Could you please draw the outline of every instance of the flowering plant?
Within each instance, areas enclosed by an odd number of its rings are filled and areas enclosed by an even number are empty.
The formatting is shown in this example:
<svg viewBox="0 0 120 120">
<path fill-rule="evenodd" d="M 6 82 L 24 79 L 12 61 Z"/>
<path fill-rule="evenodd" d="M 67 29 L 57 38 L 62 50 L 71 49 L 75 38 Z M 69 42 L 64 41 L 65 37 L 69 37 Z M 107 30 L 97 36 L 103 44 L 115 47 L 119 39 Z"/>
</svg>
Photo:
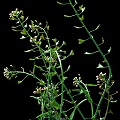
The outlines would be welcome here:
<svg viewBox="0 0 120 120">
<path fill-rule="evenodd" d="M 108 76 L 109 74 L 108 79 L 105 72 L 104 75 L 101 71 L 97 77 L 96 75 L 96 80 L 97 80 L 96 84 L 86 84 L 82 79 L 80 74 L 78 74 L 78 77 L 74 77 L 73 80 L 73 85 L 76 89 L 68 89 L 65 83 L 66 80 L 67 82 L 67 78 L 65 74 L 69 71 L 71 66 L 69 65 L 67 69 L 64 71 L 62 62 L 74 54 L 74 53 L 73 49 L 68 55 L 66 55 L 66 51 L 62 50 L 62 47 L 66 45 L 65 41 L 63 41 L 61 45 L 60 45 L 59 41 L 55 38 L 53 39 L 49 38 L 48 34 L 49 30 L 49 25 L 47 21 L 46 20 L 46 24 L 43 28 L 42 23 L 38 23 L 38 21 L 36 20 L 31 20 L 29 25 L 27 22 L 28 22 L 28 17 L 25 18 L 22 10 L 18 10 L 17 8 L 9 14 L 10 16 L 10 20 L 16 21 L 17 26 L 12 26 L 12 30 L 14 31 L 18 31 L 22 35 L 20 39 L 24 39 L 28 38 L 32 47 L 33 48 L 24 52 L 32 52 L 36 55 L 34 57 L 29 59 L 29 60 L 33 61 L 34 65 L 33 66 L 33 70 L 28 72 L 25 72 L 24 68 L 22 66 L 20 71 L 15 69 L 11 64 L 10 66 L 10 70 L 8 67 L 4 68 L 4 75 L 7 79 L 11 80 L 11 78 L 15 77 L 15 78 L 20 74 L 24 74 L 25 76 L 22 80 L 18 81 L 18 84 L 22 83 L 28 76 L 32 77 L 32 78 L 37 80 L 37 85 L 36 90 L 33 91 L 34 96 L 29 96 L 37 100 L 39 105 L 41 106 L 41 113 L 36 118 L 39 120 L 73 120 L 75 116 L 76 111 L 78 111 L 80 116 L 84 120 L 90 119 L 93 120 L 97 120 L 99 116 L 99 120 L 105 120 L 109 111 L 109 104 L 112 102 L 116 102 L 116 100 L 113 100 L 113 95 L 117 93 L 117 92 L 110 94 L 110 88 L 113 86 L 114 82 L 112 79 L 112 71 L 109 63 L 106 57 L 106 55 L 110 53 L 111 49 L 111 46 L 110 48 L 106 54 L 103 54 L 102 49 L 101 51 L 100 46 L 105 42 L 102 38 L 102 43 L 98 44 L 95 40 L 92 34 L 92 32 L 97 30 L 99 28 L 99 24 L 96 29 L 89 31 L 85 24 L 84 23 L 84 15 L 83 15 L 85 8 L 83 5 L 79 6 L 76 0 L 74 2 L 74 3 L 70 0 L 69 1 L 68 3 L 64 3 L 58 2 L 57 3 L 61 5 L 70 5 L 75 13 L 74 15 L 63 15 L 68 18 L 75 17 L 77 17 L 79 21 L 82 25 L 82 27 L 74 26 L 77 29 L 85 29 L 89 37 L 88 38 L 84 40 L 82 39 L 78 39 L 78 43 L 81 44 L 87 41 L 88 40 L 92 40 L 97 50 L 97 51 L 91 53 L 89 52 L 85 52 L 86 55 L 92 55 L 90 54 L 100 53 L 103 59 L 103 63 L 107 65 L 105 66 L 100 63 L 98 64 L 97 68 L 107 68 L 109 71 Z M 88 88 L 90 86 L 97 86 L 103 91 L 98 93 L 101 95 L 100 99 L 98 103 L 95 103 L 92 97 Z M 87 102 L 90 104 L 91 112 L 91 116 L 90 116 L 86 118 L 79 106 L 85 102 Z M 102 118 L 100 112 L 100 107 L 103 100 L 107 100 L 107 106 L 105 114 Z M 64 107 L 65 103 L 69 103 L 71 107 L 69 109 L 65 110 L 64 111 Z M 74 98 L 77 96 L 82 96 L 80 95 L 84 95 L 83 99 L 79 101 Z M 39 78 L 36 74 L 39 70 L 42 74 L 44 78 Z M 54 77 L 55 79 L 56 76 L 58 80 L 56 84 L 53 79 Z M 43 64 L 41 65 L 37 64 L 39 60 Z M 68 98 L 64 97 L 66 93 L 70 97 Z M 78 5 L 78 10 L 77 11 L 77 7 Z M 104 96 L 107 95 L 107 97 Z"/>
</svg>

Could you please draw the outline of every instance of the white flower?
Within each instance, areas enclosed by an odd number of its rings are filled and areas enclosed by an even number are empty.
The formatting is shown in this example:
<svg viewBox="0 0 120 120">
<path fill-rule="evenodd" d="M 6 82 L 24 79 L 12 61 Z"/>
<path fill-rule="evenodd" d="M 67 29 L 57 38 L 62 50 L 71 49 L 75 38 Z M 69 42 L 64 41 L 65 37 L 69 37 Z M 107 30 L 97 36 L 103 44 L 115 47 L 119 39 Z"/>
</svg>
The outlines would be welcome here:
<svg viewBox="0 0 120 120">
<path fill-rule="evenodd" d="M 3 73 L 4 75 L 8 80 L 10 77 L 9 73 L 10 74 L 7 66 L 5 69 L 4 67 L 4 72 Z"/>
<path fill-rule="evenodd" d="M 103 80 L 104 77 L 105 79 L 106 73 L 103 74 L 101 71 L 100 73 L 97 77 L 96 75 L 96 80 Z"/>
</svg>

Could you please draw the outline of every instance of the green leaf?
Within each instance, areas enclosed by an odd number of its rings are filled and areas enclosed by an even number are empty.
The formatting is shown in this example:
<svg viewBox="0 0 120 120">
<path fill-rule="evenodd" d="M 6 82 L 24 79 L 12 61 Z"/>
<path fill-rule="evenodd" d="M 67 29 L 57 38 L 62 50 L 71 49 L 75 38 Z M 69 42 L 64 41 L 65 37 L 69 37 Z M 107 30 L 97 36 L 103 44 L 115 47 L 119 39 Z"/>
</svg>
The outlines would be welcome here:
<svg viewBox="0 0 120 120">
<path fill-rule="evenodd" d="M 56 72 L 51 72 L 51 76 L 55 76 L 56 74 Z"/>
<path fill-rule="evenodd" d="M 39 85 L 43 85 L 43 87 L 46 83 L 42 80 L 41 79 L 39 83 L 38 81 Z"/>
<path fill-rule="evenodd" d="M 19 18 L 23 21 L 24 20 L 24 16 L 22 16 Z"/>
<path fill-rule="evenodd" d="M 84 19 L 84 15 L 81 15 L 83 16 L 79 19 L 83 21 Z"/>
<path fill-rule="evenodd" d="M 52 100 L 52 105 L 55 109 L 59 110 L 57 109 L 60 109 L 60 106 L 58 102 L 57 103 L 55 99 L 53 102 Z"/>
<path fill-rule="evenodd" d="M 36 68 L 39 68 L 40 71 L 45 71 L 42 67 L 35 65 Z"/>
<path fill-rule="evenodd" d="M 57 0 L 57 4 L 63 5 L 67 5 L 71 3 L 62 3 L 58 1 Z"/>
<path fill-rule="evenodd" d="M 88 86 L 98 86 L 95 84 L 85 84 Z"/>
<path fill-rule="evenodd" d="M 31 59 L 28 59 L 32 61 L 37 59 L 33 58 L 30 58 Z"/>
<path fill-rule="evenodd" d="M 79 8 L 83 13 L 85 9 L 85 6 L 84 8 L 82 4 L 80 7 L 79 5 Z"/>
<path fill-rule="evenodd" d="M 21 32 L 22 35 L 27 35 L 26 30 L 24 28 Z"/>
<path fill-rule="evenodd" d="M 48 114 L 50 113 L 47 112 L 43 113 L 37 116 L 36 118 L 40 118 L 50 115 Z"/>
<path fill-rule="evenodd" d="M 82 5 L 78 7 L 80 8 L 78 9 L 82 10 L 83 9 L 83 5 Z"/>
<path fill-rule="evenodd" d="M 80 45 L 81 44 L 83 43 L 87 40 L 79 39 L 78 39 Z"/>
<path fill-rule="evenodd" d="M 73 120 L 74 115 L 76 110 L 79 106 L 80 105 L 85 101 L 88 99 L 84 99 L 76 105 L 73 111 L 70 116 L 70 120 Z"/>
<path fill-rule="evenodd" d="M 45 40 L 45 38 L 43 34 L 40 36 L 40 40 Z"/>
<path fill-rule="evenodd" d="M 81 95 L 83 93 L 82 89 L 72 89 L 72 91 L 76 91 L 80 93 Z"/>
<path fill-rule="evenodd" d="M 85 88 L 84 90 L 84 86 L 83 88 L 79 83 L 80 90 L 81 89 L 87 98 L 87 99 L 91 104 L 93 101 L 91 97 L 90 98 L 89 90 L 88 92 Z M 87 86 L 86 85 L 86 87 L 87 87 Z"/>
<path fill-rule="evenodd" d="M 65 80 L 69 77 L 63 77 L 63 80 Z"/>
</svg>

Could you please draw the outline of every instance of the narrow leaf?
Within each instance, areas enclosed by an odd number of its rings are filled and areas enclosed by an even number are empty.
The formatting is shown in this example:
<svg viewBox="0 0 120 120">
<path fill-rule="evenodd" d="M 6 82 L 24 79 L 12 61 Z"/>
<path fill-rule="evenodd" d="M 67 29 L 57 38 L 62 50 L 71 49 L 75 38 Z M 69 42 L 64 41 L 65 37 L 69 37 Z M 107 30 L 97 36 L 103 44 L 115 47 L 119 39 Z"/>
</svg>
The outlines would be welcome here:
<svg viewBox="0 0 120 120">
<path fill-rule="evenodd" d="M 80 93 L 81 95 L 83 93 L 82 89 L 72 89 L 72 91 L 76 91 Z"/>
<path fill-rule="evenodd" d="M 82 101 L 77 104 L 70 116 L 70 120 L 74 120 L 73 119 L 76 109 L 80 106 L 78 105 L 82 105 L 80 104 L 87 100 L 88 99 L 83 99 Z"/>
<path fill-rule="evenodd" d="M 58 110 L 59 108 L 60 110 L 60 104 L 59 106 L 58 101 L 57 103 L 55 99 L 52 104 L 54 108 Z"/>
<path fill-rule="evenodd" d="M 67 5 L 71 3 L 62 3 L 58 1 L 56 2 L 61 5 Z"/>
<path fill-rule="evenodd" d="M 48 116 L 48 114 L 50 113 L 46 112 L 44 113 L 43 113 L 37 116 L 36 118 L 41 118 L 47 116 Z"/>
<path fill-rule="evenodd" d="M 98 86 L 95 84 L 87 84 L 87 86 Z"/>
</svg>

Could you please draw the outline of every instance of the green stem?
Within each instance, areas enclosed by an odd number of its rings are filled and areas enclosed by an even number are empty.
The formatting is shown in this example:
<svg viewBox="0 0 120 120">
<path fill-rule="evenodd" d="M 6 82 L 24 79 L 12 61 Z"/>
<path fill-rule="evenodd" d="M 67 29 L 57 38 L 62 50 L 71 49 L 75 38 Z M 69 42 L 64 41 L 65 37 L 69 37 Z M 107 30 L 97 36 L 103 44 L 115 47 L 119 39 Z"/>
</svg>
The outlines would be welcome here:
<svg viewBox="0 0 120 120">
<path fill-rule="evenodd" d="M 70 94 L 68 89 L 64 83 L 63 86 L 65 90 L 69 96 L 71 100 L 72 102 L 73 100 L 75 107 L 77 105 L 74 101 L 73 96 Z M 85 118 L 83 114 L 79 108 L 77 106 L 77 109 L 83 120 L 85 120 Z M 56 74 L 59 80 L 61 81 L 61 79 L 59 75 L 57 74 Z M 53 70 L 57 73 L 55 69 Z"/>
<path fill-rule="evenodd" d="M 26 74 L 35 78 L 40 81 L 40 79 L 38 77 L 35 76 L 35 74 L 31 74 L 26 72 L 22 72 L 22 71 L 15 71 L 16 73 L 23 73 L 23 74 Z M 47 66 L 46 66 L 46 63 L 44 59 L 43 56 L 45 56 L 45 54 L 44 54 L 43 50 L 40 48 L 40 46 L 37 45 L 36 43 L 36 45 L 39 48 L 40 54 L 42 54 L 42 59 L 47 70 Z M 73 97 L 71 95 L 68 90 L 64 83 L 62 84 L 62 92 L 64 87 L 73 102 L 74 101 Z M 27 34 L 31 38 L 31 36 L 28 31 L 26 30 L 26 28 L 24 28 L 24 26 L 19 18 L 18 15 L 17 18 L 19 21 L 21 25 L 22 26 Z M 79 110 L 79 108 L 77 108 L 78 112 L 80 113 L 83 119 L 83 120 L 85 120 L 85 119 L 81 111 Z M 61 81 L 61 79 L 58 74 L 57 75 L 59 79 Z M 62 98 L 63 98 L 63 95 L 62 95 L 61 101 L 63 105 Z M 44 31 L 45 34 L 46 34 L 45 30 L 42 28 L 43 31 Z M 62 81 L 63 81 L 64 76 L 62 76 Z M 51 51 L 50 51 L 50 56 L 51 56 Z M 62 111 L 62 106 L 61 106 L 61 111 Z M 63 111 L 63 114 L 65 115 L 64 111 Z M 76 103 L 73 104 L 76 106 Z M 50 48 L 50 44 L 48 43 Z M 14 71 L 11 71 L 14 72 Z M 47 35 L 46 35 L 47 36 Z M 49 41 L 48 41 L 49 42 Z M 62 64 L 61 64 L 62 65 Z M 63 70 L 62 70 L 63 71 Z M 63 74 L 62 74 L 63 75 Z"/>
<path fill-rule="evenodd" d="M 63 104 L 63 99 L 64 95 L 63 97 L 64 92 L 63 94 L 64 89 L 63 84 L 64 84 L 64 80 L 63 69 L 60 57 L 59 56 L 57 50 L 56 53 L 60 64 L 61 72 L 62 76 L 61 81 L 62 84 L 61 89 L 62 96 L 61 94 L 61 99 L 60 112 L 60 119 L 61 117 L 63 105 L 64 103 Z"/>
<path fill-rule="evenodd" d="M 94 113 L 93 102 L 90 102 L 91 108 L 91 110 L 92 118 Z M 81 81 L 81 82 L 85 87 L 89 97 L 90 97 L 91 100 L 92 98 L 90 96 L 87 86 Z"/>
<path fill-rule="evenodd" d="M 81 22 L 82 26 L 84 26 L 85 29 L 91 39 L 100 53 L 103 58 L 106 62 L 107 65 L 109 69 L 109 77 L 105 86 L 105 88 L 103 92 L 103 94 L 100 99 L 99 104 L 98 102 L 97 108 L 94 115 L 93 119 L 96 119 L 96 117 L 98 113 L 98 111 L 103 100 L 104 96 L 106 92 L 106 88 L 107 89 L 111 79 L 112 75 L 112 71 L 109 63 L 105 56 L 102 52 L 98 45 L 97 44 L 95 40 L 85 25 L 82 20 L 81 20 L 79 15 L 73 5 L 71 1 L 72 0 L 69 0 L 70 4 L 72 7 L 76 15 L 80 22 Z"/>
<path fill-rule="evenodd" d="M 13 73 L 19 73 L 28 75 L 34 77 L 32 78 L 36 78 L 39 82 L 41 80 L 35 75 L 30 73 L 19 71 L 10 71 Z"/>
</svg>

